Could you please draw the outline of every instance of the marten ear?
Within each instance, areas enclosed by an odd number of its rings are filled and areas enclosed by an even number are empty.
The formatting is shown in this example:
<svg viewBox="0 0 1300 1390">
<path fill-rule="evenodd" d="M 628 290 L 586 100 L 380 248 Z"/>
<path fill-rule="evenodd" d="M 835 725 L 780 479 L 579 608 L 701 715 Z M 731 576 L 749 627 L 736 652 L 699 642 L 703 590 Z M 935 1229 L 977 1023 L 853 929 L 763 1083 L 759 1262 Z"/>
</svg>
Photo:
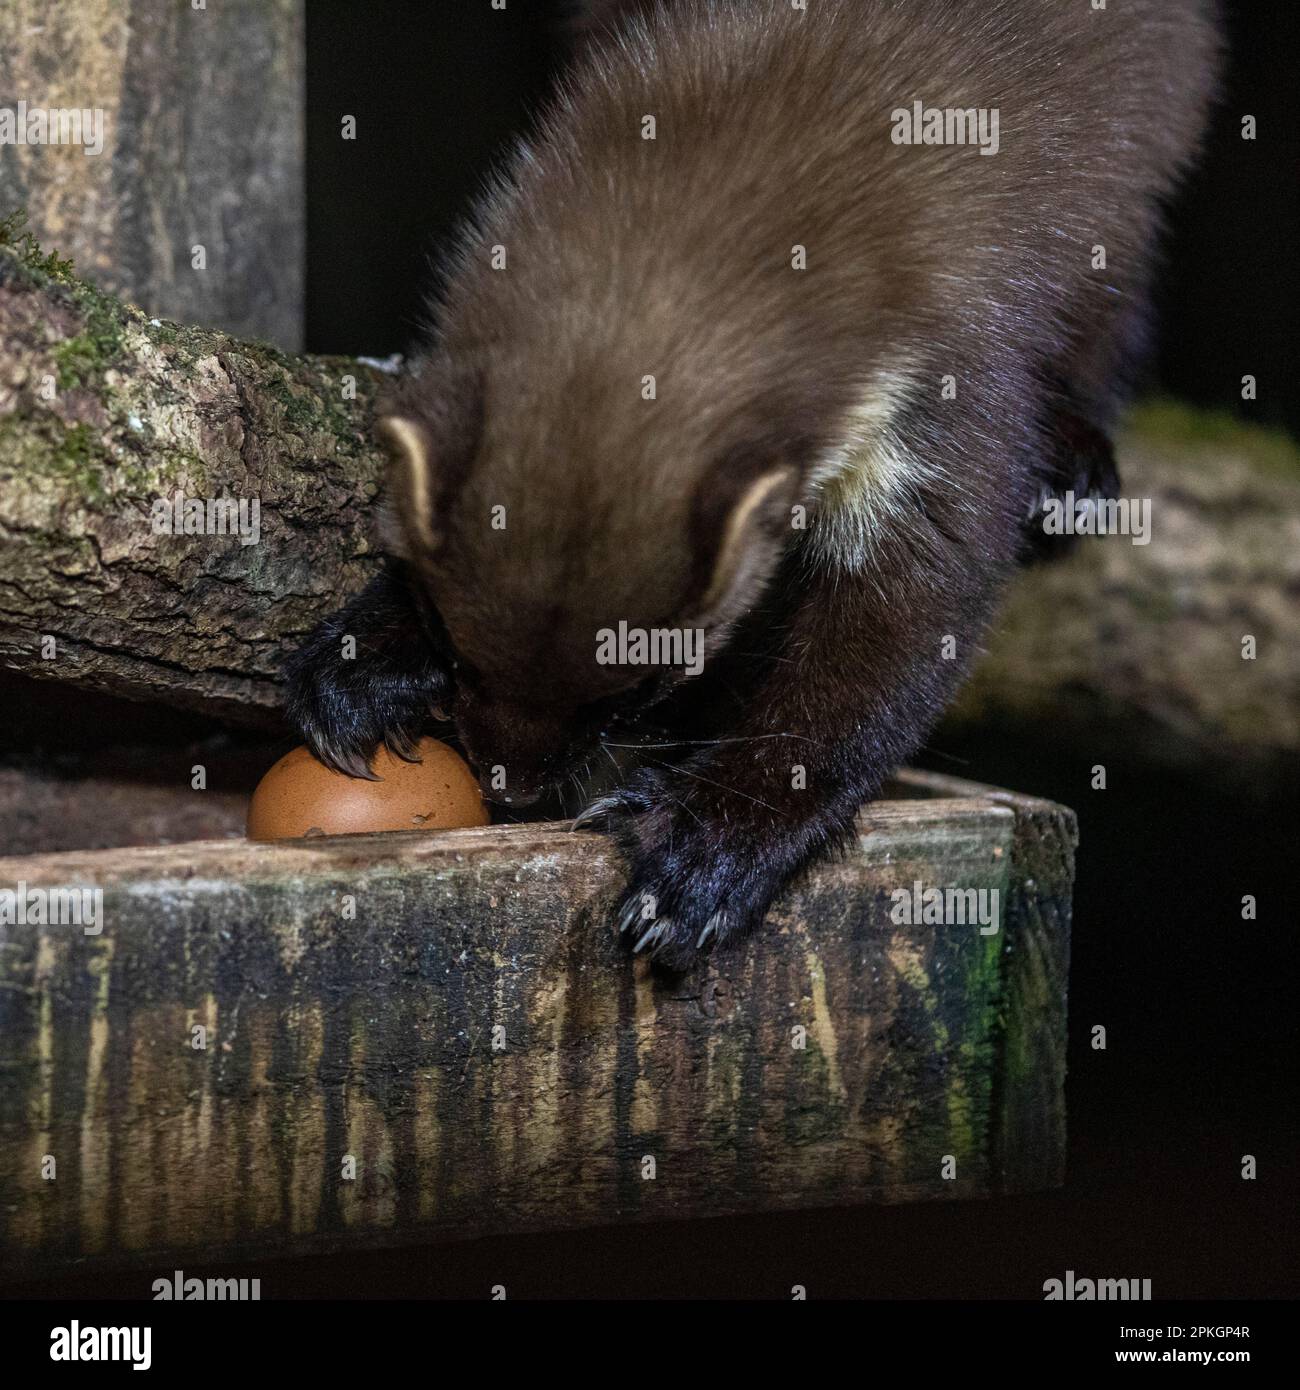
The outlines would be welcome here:
<svg viewBox="0 0 1300 1390">
<path fill-rule="evenodd" d="M 386 493 L 384 537 L 391 554 L 415 562 L 430 558 L 444 543 L 450 531 L 448 513 L 477 453 L 482 438 L 485 394 L 482 371 L 476 364 L 431 357 L 400 381 L 381 407 L 375 430 L 393 458 Z"/>
<path fill-rule="evenodd" d="M 753 606 L 774 570 L 792 534 L 792 508 L 797 498 L 799 470 L 790 464 L 771 464 L 763 468 L 731 459 L 715 470 L 696 496 L 692 519 L 695 559 L 692 597 L 686 606 L 696 617 L 687 625 L 715 628 L 727 625 Z"/>
<path fill-rule="evenodd" d="M 407 539 L 408 547 L 430 555 L 438 546 L 438 532 L 434 517 L 435 493 L 431 468 L 431 443 L 427 430 L 418 420 L 406 415 L 387 415 L 377 420 L 376 431 L 391 455 L 393 462 L 389 485 L 393 530 Z"/>
</svg>

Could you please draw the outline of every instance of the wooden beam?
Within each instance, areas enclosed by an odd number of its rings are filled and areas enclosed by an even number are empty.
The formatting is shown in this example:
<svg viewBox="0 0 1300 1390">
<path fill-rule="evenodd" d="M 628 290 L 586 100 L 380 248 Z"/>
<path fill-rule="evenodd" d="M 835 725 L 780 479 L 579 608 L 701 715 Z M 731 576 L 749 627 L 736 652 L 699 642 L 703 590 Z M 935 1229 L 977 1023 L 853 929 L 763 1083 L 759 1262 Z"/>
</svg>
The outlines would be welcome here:
<svg viewBox="0 0 1300 1390">
<path fill-rule="evenodd" d="M 623 876 L 606 838 L 547 825 L 252 844 L 221 842 L 0 859 L 0 892 L 88 886 L 102 890 L 102 931 L 36 924 L 0 926 L 0 1272 L 11 1281 L 80 1261 L 188 1262 L 430 1241 L 492 1233 L 863 1202 L 975 1197 L 1054 1186 L 1062 1180 L 1066 973 L 1075 833 L 1073 815 L 1062 807 L 924 774 L 905 774 L 894 798 L 864 808 L 856 844 L 843 861 L 820 866 L 783 896 L 757 940 L 710 959 L 687 977 L 658 977 L 612 937 L 610 911 Z M 896 924 L 892 892 L 918 884 L 998 892 L 1000 928 Z"/>
</svg>

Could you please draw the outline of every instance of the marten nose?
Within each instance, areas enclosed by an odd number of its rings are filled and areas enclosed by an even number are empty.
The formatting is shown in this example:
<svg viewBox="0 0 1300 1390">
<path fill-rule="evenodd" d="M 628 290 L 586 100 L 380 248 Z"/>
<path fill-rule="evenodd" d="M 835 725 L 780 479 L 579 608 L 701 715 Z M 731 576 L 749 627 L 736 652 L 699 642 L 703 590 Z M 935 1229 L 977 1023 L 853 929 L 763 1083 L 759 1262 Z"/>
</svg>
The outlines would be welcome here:
<svg viewBox="0 0 1300 1390">
<path fill-rule="evenodd" d="M 564 718 L 504 702 L 466 701 L 457 714 L 461 736 L 474 764 L 484 796 L 491 801 L 517 808 L 530 806 L 539 801 L 563 769 L 571 732 Z"/>
</svg>

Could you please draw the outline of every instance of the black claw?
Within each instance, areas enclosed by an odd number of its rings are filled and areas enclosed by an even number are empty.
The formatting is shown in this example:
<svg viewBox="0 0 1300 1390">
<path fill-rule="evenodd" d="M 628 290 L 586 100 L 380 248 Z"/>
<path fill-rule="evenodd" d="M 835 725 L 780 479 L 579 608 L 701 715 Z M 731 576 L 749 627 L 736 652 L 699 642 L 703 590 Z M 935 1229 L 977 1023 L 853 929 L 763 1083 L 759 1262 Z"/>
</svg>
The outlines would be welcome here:
<svg viewBox="0 0 1300 1390">
<path fill-rule="evenodd" d="M 368 758 L 358 751 L 321 746 L 313 749 L 316 757 L 328 767 L 349 777 L 371 781 L 381 780 L 371 769 Z"/>
<path fill-rule="evenodd" d="M 388 731 L 384 738 L 384 744 L 394 756 L 409 763 L 419 763 L 421 759 L 418 749 L 418 735 L 402 729 Z"/>
</svg>

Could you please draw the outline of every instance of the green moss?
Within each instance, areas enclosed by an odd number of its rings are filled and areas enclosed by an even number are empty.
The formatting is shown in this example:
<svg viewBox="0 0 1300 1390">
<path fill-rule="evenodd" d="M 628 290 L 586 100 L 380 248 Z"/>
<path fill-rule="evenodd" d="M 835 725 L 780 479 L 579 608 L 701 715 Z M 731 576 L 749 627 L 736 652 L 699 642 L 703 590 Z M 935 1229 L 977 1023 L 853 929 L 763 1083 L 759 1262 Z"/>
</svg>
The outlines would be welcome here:
<svg viewBox="0 0 1300 1390">
<path fill-rule="evenodd" d="M 807 1038 L 804 1052 L 797 1054 L 800 1066 L 798 1091 L 787 1095 L 783 1118 L 785 1141 L 794 1146 L 816 1143 L 842 1133 L 847 1122 L 847 1112 L 833 1085 L 830 1065 L 821 1048 L 811 1036 Z"/>
<path fill-rule="evenodd" d="M 977 1131 L 976 1123 L 991 1112 L 993 1067 L 990 1060 L 1003 1027 L 1003 1011 L 1005 995 L 1004 949 L 1010 913 L 1010 875 L 1003 871 L 994 881 L 971 886 L 999 891 L 999 932 L 985 936 L 973 927 L 965 928 L 971 938 L 960 946 L 965 985 L 959 994 L 963 1001 L 963 1013 L 952 1021 L 957 1034 L 955 1050 L 957 1063 L 947 1075 L 946 1100 L 949 1148 L 958 1161 L 958 1175 L 969 1176 L 969 1164 L 981 1161 L 987 1139 L 981 1124 Z M 935 1019 L 936 1040 L 947 1046 L 947 1033 Z"/>
<path fill-rule="evenodd" d="M 0 455 L 12 469 L 29 476 L 44 476 L 67 480 L 74 495 L 98 503 L 108 495 L 106 476 L 114 461 L 104 450 L 89 427 L 82 423 L 66 426 L 52 414 L 40 420 L 24 420 L 11 416 L 0 416 Z"/>
<path fill-rule="evenodd" d="M 285 426 L 293 433 L 318 434 L 327 430 L 336 437 L 343 454 L 356 452 L 358 443 L 358 419 L 368 415 L 375 388 L 367 373 L 355 363 L 340 359 L 312 359 L 312 365 L 319 369 L 310 376 L 303 375 L 301 367 L 273 349 L 267 349 L 267 358 L 283 368 L 283 375 L 267 374 L 263 381 L 264 391 L 282 407 Z M 357 400 L 346 400 L 341 393 L 342 376 L 349 373 L 357 379 Z"/>
<path fill-rule="evenodd" d="M 1264 471 L 1291 478 L 1300 477 L 1300 444 L 1285 431 L 1246 422 L 1224 410 L 1204 410 L 1165 398 L 1155 398 L 1134 406 L 1127 421 L 1134 433 L 1147 439 L 1189 451 L 1204 450 L 1230 451 L 1244 457 L 1254 466 Z"/>
<path fill-rule="evenodd" d="M 159 458 L 160 442 L 150 428 L 150 417 L 172 405 L 190 408 L 185 386 L 196 361 L 218 353 L 229 358 L 235 374 L 246 379 L 259 407 L 281 415 L 275 423 L 291 433 L 326 445 L 332 436 L 338 459 L 368 458 L 371 450 L 364 424 L 381 377 L 360 364 L 344 358 L 295 359 L 269 345 L 239 342 L 217 332 L 148 318 L 137 308 L 75 277 L 71 262 L 43 251 L 25 227 L 25 213 L 18 211 L 0 221 L 0 279 L 35 291 L 61 310 L 64 320 L 75 318 L 75 331 L 49 349 L 59 391 L 84 391 L 99 401 L 109 425 L 93 438 L 84 427 L 68 430 L 56 419 L 44 421 L 26 405 L 7 424 L 7 461 L 23 457 L 27 471 L 37 474 L 55 469 L 73 477 L 79 494 L 96 500 L 119 490 L 135 495 L 167 484 L 172 467 L 185 465 L 192 482 L 199 475 L 198 463 L 165 446 L 166 457 Z M 139 376 L 138 339 L 145 339 L 168 358 L 167 370 Z M 356 400 L 345 400 L 340 391 L 344 374 L 356 376 Z M 120 370 L 123 380 L 110 386 L 105 378 L 112 368 Z"/>
<path fill-rule="evenodd" d="M 38 240 L 26 229 L 27 215 L 25 209 L 20 208 L 0 220 L 0 246 L 13 249 L 21 266 L 37 275 L 65 282 L 73 279 L 73 263 L 70 259 L 60 258 L 56 252 L 43 253 Z"/>
<path fill-rule="evenodd" d="M 90 286 L 77 281 L 74 286 L 74 298 L 84 318 L 85 326 L 83 333 L 60 346 L 66 352 L 70 371 L 81 372 L 81 384 L 95 382 L 101 373 L 120 359 L 123 335 L 123 316 L 121 303 Z"/>
<path fill-rule="evenodd" d="M 60 390 L 65 390 L 95 385 L 104 371 L 115 362 L 121 343 L 121 330 L 116 323 L 101 322 L 84 332 L 59 344 L 53 354 L 57 370 L 57 383 Z"/>
<path fill-rule="evenodd" d="M 0 248 L 11 253 L 9 259 L 24 279 L 43 287 L 53 282 L 72 303 L 82 318 L 84 327 L 81 333 L 59 344 L 54 351 L 58 385 L 61 390 L 93 386 L 106 368 L 116 361 L 120 352 L 124 311 L 121 302 L 75 277 L 72 261 L 58 256 L 56 252 L 44 253 L 33 235 L 26 230 L 26 212 L 20 208 L 0 221 Z"/>
<path fill-rule="evenodd" d="M 104 460 L 99 457 L 94 447 L 92 436 L 86 425 L 78 423 L 67 429 L 61 448 L 56 451 L 53 457 L 56 468 L 72 478 L 82 495 L 101 501 L 107 493 L 104 483 Z"/>
<path fill-rule="evenodd" d="M 321 410 L 322 404 L 328 404 L 315 395 L 306 396 L 291 386 L 288 380 L 268 377 L 266 384 L 268 391 L 283 408 L 285 426 L 294 433 L 308 433 L 318 429 L 322 421 Z"/>
</svg>

